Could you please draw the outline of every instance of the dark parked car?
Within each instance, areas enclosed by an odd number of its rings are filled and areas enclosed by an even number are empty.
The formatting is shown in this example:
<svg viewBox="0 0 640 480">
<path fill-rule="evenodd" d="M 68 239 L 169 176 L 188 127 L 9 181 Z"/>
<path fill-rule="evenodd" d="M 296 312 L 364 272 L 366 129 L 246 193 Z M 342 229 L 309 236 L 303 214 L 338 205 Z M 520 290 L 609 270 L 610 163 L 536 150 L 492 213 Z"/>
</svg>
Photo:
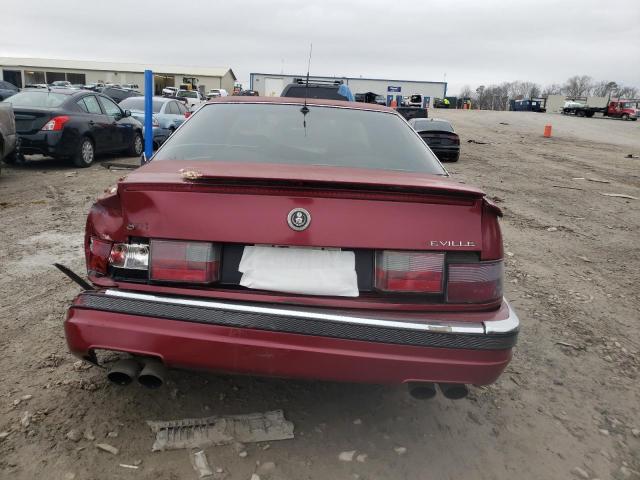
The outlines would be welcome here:
<svg viewBox="0 0 640 480">
<path fill-rule="evenodd" d="M 460 146 L 459 136 L 456 134 L 452 125 L 449 121 L 443 119 L 433 118 L 424 119 L 420 118 L 409 119 L 409 122 L 438 158 L 441 162 L 457 162 L 459 158 Z"/>
<path fill-rule="evenodd" d="M 436 394 L 436 382 L 447 398 L 462 398 L 468 393 L 467 384 L 484 385 L 494 382 L 509 363 L 518 332 L 519 319 L 503 297 L 503 248 L 498 219 L 502 212 L 478 189 L 453 181 L 418 135 L 395 110 L 371 104 L 310 99 L 306 107 L 300 99 L 235 96 L 206 103 L 164 143 L 147 164 L 129 174 L 91 207 L 86 224 L 85 248 L 88 276 L 96 289 L 84 289 L 70 307 L 64 324 L 68 347 L 78 357 L 104 366 L 105 351 L 118 352 L 122 360 L 109 364 L 108 377 L 120 385 L 136 380 L 148 387 L 160 387 L 167 367 L 340 381 L 407 384 L 414 397 L 427 398 Z"/>
<path fill-rule="evenodd" d="M 293 83 L 286 85 L 281 94 L 281 97 L 307 98 L 355 101 L 355 97 L 347 85 L 338 80 L 334 81 L 330 81 L 310 80 L 307 87 L 306 79 L 300 78 L 296 78 Z"/>
<path fill-rule="evenodd" d="M 117 103 L 119 103 L 125 99 L 130 97 L 141 96 L 143 95 L 139 92 L 127 89 L 121 87 L 107 86 L 98 89 L 99 92 L 109 97 Z"/>
<path fill-rule="evenodd" d="M 0 81 L 0 101 L 4 100 L 9 97 L 19 92 L 20 90 L 19 88 L 9 82 L 5 81 Z"/>
<path fill-rule="evenodd" d="M 133 156 L 140 156 L 143 150 L 142 131 L 142 124 L 130 116 L 130 112 L 124 111 L 108 97 L 87 90 L 57 89 L 26 89 L 6 100 L 13 105 L 20 155 L 29 154 L 40 154 L 60 158 L 71 158 L 77 167 L 89 167 L 97 154 L 104 153 L 126 152 Z"/>
</svg>

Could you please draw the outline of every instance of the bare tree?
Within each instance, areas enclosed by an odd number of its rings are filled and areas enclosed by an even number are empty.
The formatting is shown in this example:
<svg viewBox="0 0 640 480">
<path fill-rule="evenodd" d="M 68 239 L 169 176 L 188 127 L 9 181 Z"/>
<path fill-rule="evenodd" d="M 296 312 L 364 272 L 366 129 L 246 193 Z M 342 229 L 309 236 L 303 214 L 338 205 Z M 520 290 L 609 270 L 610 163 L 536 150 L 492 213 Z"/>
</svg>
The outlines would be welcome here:
<svg viewBox="0 0 640 480">
<path fill-rule="evenodd" d="M 601 81 L 596 83 L 593 89 L 593 95 L 595 96 L 606 97 L 619 89 L 618 84 L 614 81 Z"/>
<path fill-rule="evenodd" d="M 586 75 L 578 76 L 577 75 L 568 79 L 563 89 L 565 94 L 570 97 L 584 97 L 589 95 L 593 87 L 592 81 L 591 77 Z"/>
<path fill-rule="evenodd" d="M 472 90 L 470 86 L 468 85 L 464 85 L 460 91 L 459 96 L 461 98 L 471 98 L 472 96 Z"/>
<path fill-rule="evenodd" d="M 638 88 L 629 86 L 619 86 L 615 91 L 611 93 L 619 98 L 630 99 L 637 99 L 639 96 L 639 92 Z"/>
<path fill-rule="evenodd" d="M 559 84 L 552 83 L 554 84 L 547 85 L 542 92 L 542 96 L 557 95 L 562 94 L 562 86 Z"/>
</svg>

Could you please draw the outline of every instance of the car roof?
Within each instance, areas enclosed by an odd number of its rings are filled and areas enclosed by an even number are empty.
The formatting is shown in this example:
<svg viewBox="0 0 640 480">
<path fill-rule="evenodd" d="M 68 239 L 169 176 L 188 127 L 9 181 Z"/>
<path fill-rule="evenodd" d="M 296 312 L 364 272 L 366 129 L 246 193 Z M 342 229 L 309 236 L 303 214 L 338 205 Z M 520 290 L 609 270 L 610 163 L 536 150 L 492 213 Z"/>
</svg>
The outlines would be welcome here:
<svg viewBox="0 0 640 480">
<path fill-rule="evenodd" d="M 33 92 L 52 93 L 68 95 L 70 96 L 75 94 L 82 93 L 86 93 L 90 92 L 86 90 L 81 90 L 69 88 L 62 88 L 53 86 L 48 89 L 46 88 L 34 88 L 28 87 L 22 90 L 28 92 Z M 90 93 L 95 93 L 94 91 Z"/>
<path fill-rule="evenodd" d="M 209 100 L 207 103 L 248 103 L 271 104 L 293 104 L 304 105 L 306 99 L 291 97 L 271 97 L 249 96 L 229 96 L 225 97 L 220 97 Z M 357 110 L 371 110 L 389 113 L 397 113 L 393 108 L 380 105 L 368 103 L 343 101 L 337 100 L 308 98 L 306 101 L 307 105 L 327 106 L 347 108 Z"/>
</svg>

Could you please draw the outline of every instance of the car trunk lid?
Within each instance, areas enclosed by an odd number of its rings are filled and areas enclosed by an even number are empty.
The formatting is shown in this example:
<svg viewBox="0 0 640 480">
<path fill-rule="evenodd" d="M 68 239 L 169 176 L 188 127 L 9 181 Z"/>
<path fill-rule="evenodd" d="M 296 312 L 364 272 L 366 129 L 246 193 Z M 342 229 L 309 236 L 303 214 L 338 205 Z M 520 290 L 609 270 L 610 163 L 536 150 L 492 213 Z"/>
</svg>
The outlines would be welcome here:
<svg viewBox="0 0 640 480">
<path fill-rule="evenodd" d="M 123 200 L 125 220 L 133 234 L 148 237 L 213 241 L 225 243 L 287 245 L 347 248 L 458 251 L 479 251 L 482 245 L 481 222 L 483 193 L 479 190 L 453 182 L 447 177 L 401 172 L 285 165 L 265 165 L 211 162 L 154 161 L 131 174 L 119 184 L 119 193 Z M 288 225 L 288 215 L 294 208 L 304 208 L 311 214 L 311 222 L 304 231 L 295 231 Z"/>
<path fill-rule="evenodd" d="M 35 133 L 41 129 L 48 121 L 56 115 L 56 111 L 51 109 L 26 108 L 22 107 L 14 107 L 14 111 L 16 127 L 16 132 L 19 134 L 30 134 Z"/>
</svg>

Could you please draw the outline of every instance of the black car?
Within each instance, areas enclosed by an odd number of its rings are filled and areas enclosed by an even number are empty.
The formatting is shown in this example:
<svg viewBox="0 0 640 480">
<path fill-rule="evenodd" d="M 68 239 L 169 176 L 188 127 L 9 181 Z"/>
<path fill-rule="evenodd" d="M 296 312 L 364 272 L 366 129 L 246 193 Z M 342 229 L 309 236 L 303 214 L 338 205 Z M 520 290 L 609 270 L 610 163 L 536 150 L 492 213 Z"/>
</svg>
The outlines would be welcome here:
<svg viewBox="0 0 640 480">
<path fill-rule="evenodd" d="M 134 96 L 142 96 L 141 93 L 130 89 L 126 89 L 121 87 L 107 86 L 97 90 L 101 93 L 109 97 L 117 103 L 119 103 L 125 99 Z"/>
<path fill-rule="evenodd" d="M 414 118 L 409 120 L 410 125 L 413 127 L 438 158 L 442 162 L 448 161 L 457 162 L 459 158 L 460 146 L 459 136 L 455 132 L 453 126 L 447 120 L 435 118 Z"/>
<path fill-rule="evenodd" d="M 0 101 L 4 100 L 17 93 L 21 90 L 14 85 L 9 82 L 5 81 L 0 81 Z"/>
<path fill-rule="evenodd" d="M 130 112 L 122 109 L 109 98 L 101 94 L 85 90 L 53 89 L 26 89 L 6 100 L 13 105 L 18 141 L 18 159 L 27 154 L 41 154 L 57 158 L 70 158 L 77 167 L 87 167 L 92 164 L 96 154 L 105 153 L 126 152 L 133 156 L 140 156 L 143 150 L 142 124 L 131 116 Z"/>
</svg>

